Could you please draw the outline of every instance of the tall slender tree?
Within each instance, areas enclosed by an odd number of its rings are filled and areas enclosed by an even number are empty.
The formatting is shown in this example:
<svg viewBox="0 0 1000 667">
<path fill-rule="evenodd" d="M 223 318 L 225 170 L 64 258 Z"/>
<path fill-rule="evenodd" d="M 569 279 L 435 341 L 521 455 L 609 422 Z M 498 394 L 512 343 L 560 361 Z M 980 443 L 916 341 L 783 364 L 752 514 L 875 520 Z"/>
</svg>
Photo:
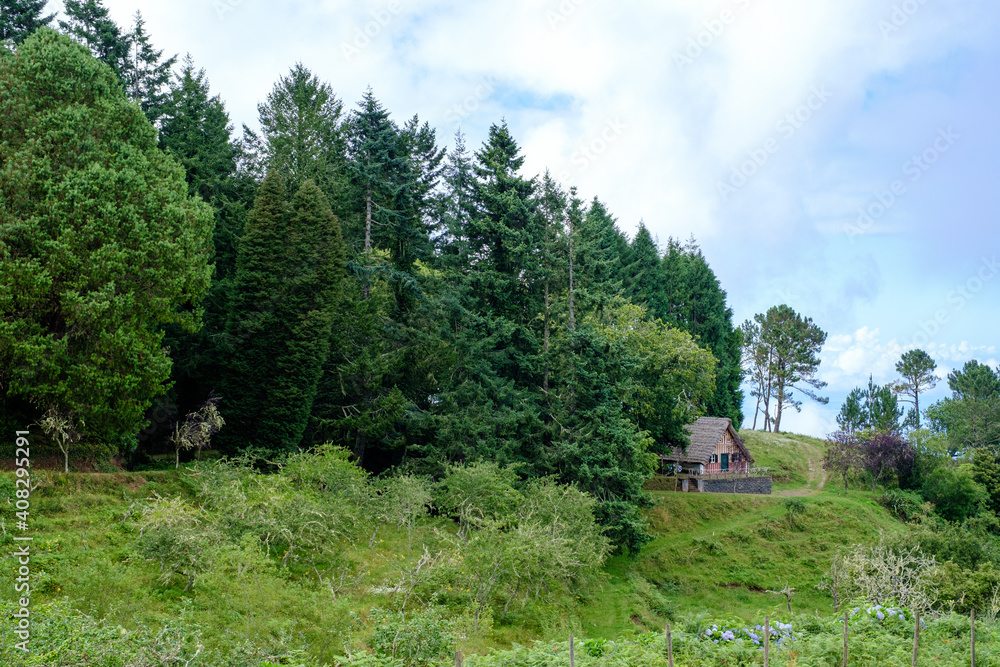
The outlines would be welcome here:
<svg viewBox="0 0 1000 667">
<path fill-rule="evenodd" d="M 902 377 L 895 384 L 893 388 L 896 393 L 905 397 L 903 400 L 913 405 L 911 416 L 908 420 L 915 428 L 920 428 L 920 394 L 935 387 L 937 383 L 937 377 L 933 374 L 937 367 L 936 363 L 923 349 L 915 349 L 903 353 L 895 368 Z"/>
<path fill-rule="evenodd" d="M 163 60 L 163 51 L 154 49 L 145 30 L 145 22 L 138 9 L 135 14 L 133 27 L 127 38 L 129 53 L 123 64 L 123 73 L 126 91 L 132 99 L 137 101 L 151 123 L 157 124 L 162 114 L 169 92 L 167 88 L 170 82 L 172 69 L 177 61 L 177 55 Z"/>
<path fill-rule="evenodd" d="M 335 215 L 342 217 L 350 212 L 346 186 L 345 145 L 342 124 L 343 105 L 329 84 L 322 81 L 301 63 L 297 63 L 286 76 L 280 77 L 263 103 L 257 105 L 262 134 L 260 140 L 260 160 L 264 169 L 279 171 L 287 180 L 289 188 L 295 189 L 307 180 L 313 180 L 325 194 Z"/>
<path fill-rule="evenodd" d="M 281 453 L 299 445 L 306 429 L 323 363 L 327 357 L 335 308 L 341 300 L 345 268 L 345 253 L 339 223 L 320 189 L 309 179 L 298 188 L 291 206 L 286 200 L 283 179 L 275 172 L 270 172 L 262 184 L 240 245 L 226 335 L 227 368 L 222 388 L 228 407 L 226 418 L 231 435 L 220 437 L 220 444 L 229 451 L 256 445 L 272 453 Z"/>
</svg>

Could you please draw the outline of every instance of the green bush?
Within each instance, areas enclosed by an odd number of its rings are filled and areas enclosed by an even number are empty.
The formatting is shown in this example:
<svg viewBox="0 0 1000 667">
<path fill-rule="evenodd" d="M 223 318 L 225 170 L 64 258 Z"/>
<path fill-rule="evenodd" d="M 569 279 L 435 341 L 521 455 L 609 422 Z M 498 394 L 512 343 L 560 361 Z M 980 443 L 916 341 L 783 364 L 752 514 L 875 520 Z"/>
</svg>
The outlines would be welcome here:
<svg viewBox="0 0 1000 667">
<path fill-rule="evenodd" d="M 882 494 L 876 498 L 877 502 L 899 520 L 905 522 L 914 521 L 925 514 L 922 504 L 923 500 L 917 492 L 903 490 L 896 488 L 885 489 Z"/>
</svg>

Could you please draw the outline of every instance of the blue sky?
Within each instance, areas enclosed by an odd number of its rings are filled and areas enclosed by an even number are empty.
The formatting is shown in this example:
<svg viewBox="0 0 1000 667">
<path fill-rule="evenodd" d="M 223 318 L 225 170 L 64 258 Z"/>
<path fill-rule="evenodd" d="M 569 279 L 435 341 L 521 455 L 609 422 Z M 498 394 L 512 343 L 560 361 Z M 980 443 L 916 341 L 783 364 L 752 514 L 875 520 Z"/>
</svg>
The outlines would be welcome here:
<svg viewBox="0 0 1000 667">
<path fill-rule="evenodd" d="M 106 0 L 115 19 L 125 25 L 140 8 L 155 44 L 171 53 L 190 53 L 225 101 L 235 124 L 256 125 L 256 105 L 296 60 L 329 82 L 350 107 L 369 84 L 399 120 L 417 113 L 436 127 L 444 145 L 461 126 L 471 147 L 480 145 L 491 123 L 505 117 L 525 151 L 529 175 L 549 168 L 565 183 L 604 200 L 629 234 L 642 219 L 658 238 L 696 236 L 727 292 L 738 323 L 783 301 L 812 318 L 830 334 L 819 376 L 829 382 L 830 406 L 809 405 L 782 421 L 787 430 L 826 435 L 845 394 L 873 374 L 877 383 L 895 379 L 893 365 L 903 350 L 920 345 L 937 360 L 942 375 L 972 358 L 997 364 L 1000 216 L 998 109 L 1000 105 L 1000 4 L 992 0 L 626 0 L 614 3 L 589 0 L 482 2 L 431 0 L 268 2 L 261 0 L 176 0 L 170 3 Z M 947 394 L 944 382 L 929 398 Z"/>
</svg>

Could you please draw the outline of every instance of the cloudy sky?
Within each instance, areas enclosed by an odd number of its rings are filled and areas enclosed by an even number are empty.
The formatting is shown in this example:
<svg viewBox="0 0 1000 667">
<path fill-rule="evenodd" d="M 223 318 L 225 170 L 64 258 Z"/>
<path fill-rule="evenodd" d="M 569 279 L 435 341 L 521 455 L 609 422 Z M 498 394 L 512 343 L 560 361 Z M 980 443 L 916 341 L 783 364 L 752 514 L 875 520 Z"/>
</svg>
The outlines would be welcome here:
<svg viewBox="0 0 1000 667">
<path fill-rule="evenodd" d="M 877 383 L 895 379 L 894 364 L 903 350 L 921 346 L 937 360 L 941 374 L 973 358 L 996 365 L 1000 291 L 999 166 L 1000 3 L 995 0 L 570 0 L 483 2 L 448 0 L 354 1 L 174 0 L 169 3 L 105 0 L 115 19 L 124 26 L 141 9 L 154 43 L 169 53 L 190 54 L 225 102 L 236 125 L 256 126 L 256 105 L 297 60 L 328 81 L 349 106 L 370 86 L 398 120 L 417 114 L 435 126 L 444 145 L 460 126 L 474 148 L 482 142 L 491 123 L 505 117 L 526 153 L 529 175 L 549 169 L 565 183 L 604 200 L 630 235 L 642 219 L 658 238 L 695 236 L 722 282 L 739 322 L 784 301 L 829 332 L 820 376 L 829 383 L 830 406 L 808 405 L 782 422 L 787 430 L 822 435 L 836 428 L 834 418 L 846 392 L 873 374 Z M 947 394 L 944 382 L 930 398 Z"/>
</svg>

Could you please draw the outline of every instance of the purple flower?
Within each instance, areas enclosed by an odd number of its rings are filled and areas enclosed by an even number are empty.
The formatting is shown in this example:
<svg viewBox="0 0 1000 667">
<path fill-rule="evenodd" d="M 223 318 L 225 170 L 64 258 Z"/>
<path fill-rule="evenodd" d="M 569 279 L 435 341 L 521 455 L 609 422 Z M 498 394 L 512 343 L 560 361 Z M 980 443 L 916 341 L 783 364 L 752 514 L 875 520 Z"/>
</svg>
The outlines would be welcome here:
<svg viewBox="0 0 1000 667">
<path fill-rule="evenodd" d="M 876 614 L 876 618 L 880 621 L 884 620 L 885 616 L 881 611 L 878 611 Z"/>
</svg>

